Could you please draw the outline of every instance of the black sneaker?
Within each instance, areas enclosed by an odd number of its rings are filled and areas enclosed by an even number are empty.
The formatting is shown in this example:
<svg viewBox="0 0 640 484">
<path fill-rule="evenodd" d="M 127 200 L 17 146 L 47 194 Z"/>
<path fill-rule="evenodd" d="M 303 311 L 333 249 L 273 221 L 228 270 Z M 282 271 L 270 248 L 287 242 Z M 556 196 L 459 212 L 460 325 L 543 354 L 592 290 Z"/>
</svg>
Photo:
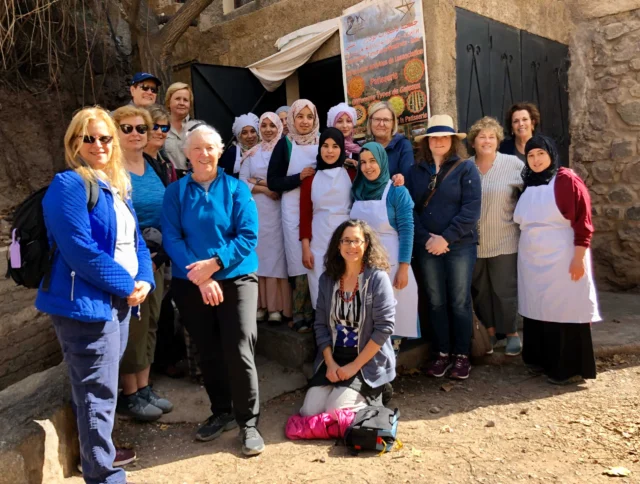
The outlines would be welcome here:
<svg viewBox="0 0 640 484">
<path fill-rule="evenodd" d="M 264 450 L 265 446 L 264 441 L 262 437 L 257 428 L 253 427 L 247 427 L 241 430 L 240 435 L 242 442 L 242 451 L 245 456 L 253 456 L 261 454 Z"/>
<path fill-rule="evenodd" d="M 222 413 L 224 414 L 213 415 L 208 418 L 196 432 L 196 440 L 202 441 L 204 442 L 212 440 L 220 436 L 225 431 L 231 430 L 237 427 L 237 423 L 233 415 L 229 413 Z"/>
<path fill-rule="evenodd" d="M 137 391 L 140 397 L 156 407 L 162 410 L 163 414 L 170 413 L 173 409 L 173 404 L 169 400 L 159 397 L 152 389 L 149 385 Z"/>
<path fill-rule="evenodd" d="M 140 421 L 148 422 L 157 420 L 161 417 L 163 413 L 161 409 L 153 405 L 143 398 L 137 392 L 133 394 L 126 396 L 121 393 L 118 398 L 116 410 L 117 413 L 123 416 L 130 417 Z"/>
</svg>

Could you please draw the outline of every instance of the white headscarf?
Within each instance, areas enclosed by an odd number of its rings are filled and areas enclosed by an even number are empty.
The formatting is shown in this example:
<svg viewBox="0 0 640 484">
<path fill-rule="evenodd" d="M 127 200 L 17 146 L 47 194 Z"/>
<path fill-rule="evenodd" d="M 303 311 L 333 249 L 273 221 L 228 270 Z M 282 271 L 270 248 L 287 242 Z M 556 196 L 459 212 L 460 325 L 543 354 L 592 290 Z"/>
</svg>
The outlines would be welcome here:
<svg viewBox="0 0 640 484">
<path fill-rule="evenodd" d="M 256 115 L 252 113 L 248 113 L 235 118 L 234 122 L 232 126 L 232 132 L 238 141 L 243 128 L 247 126 L 252 126 L 259 134 L 259 119 Z"/>
<path fill-rule="evenodd" d="M 329 109 L 327 120 L 327 127 L 334 127 L 337 119 L 343 112 L 349 115 L 355 127 L 357 120 L 357 114 L 355 109 L 347 104 L 343 102 Z"/>
</svg>

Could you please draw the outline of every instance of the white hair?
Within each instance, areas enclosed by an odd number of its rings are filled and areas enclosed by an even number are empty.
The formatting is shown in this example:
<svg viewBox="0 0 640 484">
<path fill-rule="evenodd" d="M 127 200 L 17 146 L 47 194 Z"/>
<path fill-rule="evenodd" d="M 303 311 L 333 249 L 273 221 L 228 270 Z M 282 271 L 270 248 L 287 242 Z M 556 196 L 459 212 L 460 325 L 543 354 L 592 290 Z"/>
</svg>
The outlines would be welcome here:
<svg viewBox="0 0 640 484">
<path fill-rule="evenodd" d="M 192 140 L 198 136 L 212 138 L 214 146 L 216 146 L 219 150 L 220 155 L 224 149 L 224 145 L 221 137 L 217 130 L 203 122 L 199 124 L 195 124 L 190 128 L 187 131 L 186 137 L 183 148 L 185 155 L 188 156 L 188 152 L 190 148 Z"/>
</svg>

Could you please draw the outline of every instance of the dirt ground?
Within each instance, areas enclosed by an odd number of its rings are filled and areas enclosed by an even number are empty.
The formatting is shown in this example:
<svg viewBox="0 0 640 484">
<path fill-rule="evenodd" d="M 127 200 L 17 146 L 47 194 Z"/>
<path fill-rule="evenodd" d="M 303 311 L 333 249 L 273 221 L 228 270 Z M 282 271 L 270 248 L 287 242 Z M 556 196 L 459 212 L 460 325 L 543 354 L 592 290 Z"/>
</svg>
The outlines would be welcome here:
<svg viewBox="0 0 640 484">
<path fill-rule="evenodd" d="M 460 383 L 431 379 L 419 374 L 401 376 L 395 383 L 396 394 L 390 405 L 400 407 L 401 417 L 398 436 L 404 447 L 381 456 L 366 454 L 354 457 L 333 441 L 292 442 L 285 438 L 283 430 L 287 417 L 297 411 L 302 401 L 302 391 L 284 395 L 263 405 L 260 427 L 268 447 L 261 456 L 249 459 L 242 457 L 236 431 L 229 431 L 213 442 L 199 443 L 192 440 L 196 425 L 122 423 L 118 431 L 120 439 L 136 446 L 139 461 L 127 467 L 130 482 L 137 484 L 264 483 L 488 483 L 530 482 L 535 483 L 640 483 L 640 356 L 617 356 L 598 361 L 599 375 L 597 380 L 570 387 L 553 387 L 542 377 L 530 377 L 521 365 L 475 367 L 468 381 Z M 620 466 L 631 472 L 628 477 L 608 477 L 604 472 Z M 71 484 L 83 482 L 78 476 L 67 480 Z"/>
</svg>

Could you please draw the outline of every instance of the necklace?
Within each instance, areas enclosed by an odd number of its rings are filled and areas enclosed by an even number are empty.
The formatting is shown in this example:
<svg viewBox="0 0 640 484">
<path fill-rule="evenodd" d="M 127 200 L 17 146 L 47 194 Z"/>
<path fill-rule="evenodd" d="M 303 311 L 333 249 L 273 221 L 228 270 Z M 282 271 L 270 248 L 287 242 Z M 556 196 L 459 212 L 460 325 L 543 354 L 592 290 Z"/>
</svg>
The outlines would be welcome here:
<svg viewBox="0 0 640 484">
<path fill-rule="evenodd" d="M 350 296 L 345 298 L 344 283 L 344 279 L 342 276 L 340 279 L 339 297 L 346 303 L 349 303 L 353 301 L 358 291 L 359 287 L 359 277 L 357 278 L 355 287 Z M 361 269 L 359 274 L 362 274 L 364 270 L 364 264 Z"/>
</svg>

